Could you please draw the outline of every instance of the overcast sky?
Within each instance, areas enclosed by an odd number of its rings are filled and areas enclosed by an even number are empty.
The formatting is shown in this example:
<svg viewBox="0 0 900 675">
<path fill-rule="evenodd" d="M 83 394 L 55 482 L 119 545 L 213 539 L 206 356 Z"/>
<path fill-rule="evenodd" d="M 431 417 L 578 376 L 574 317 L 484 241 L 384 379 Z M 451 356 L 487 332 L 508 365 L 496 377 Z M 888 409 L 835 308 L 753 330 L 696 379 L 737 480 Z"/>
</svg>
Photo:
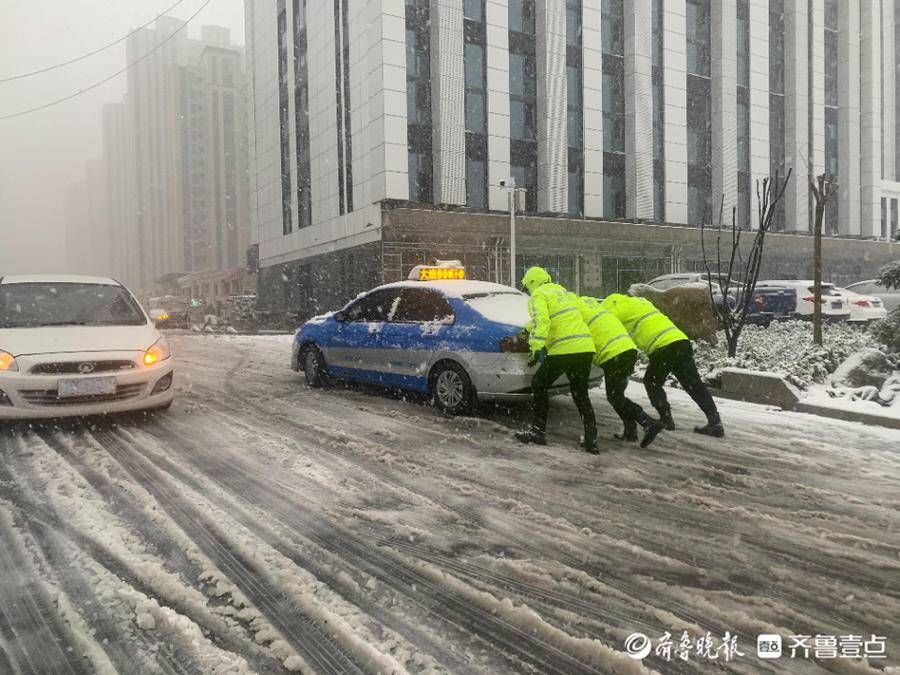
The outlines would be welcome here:
<svg viewBox="0 0 900 675">
<path fill-rule="evenodd" d="M 105 85 L 53 108 L 10 120 L 0 120 L 0 274 L 65 271 L 65 249 L 63 201 L 66 188 L 82 176 L 86 160 L 101 155 L 101 109 L 105 102 L 120 100 L 127 82 L 124 74 Z M 175 0 L 0 0 L 0 79 L 66 61 L 116 40 L 175 4 Z M 0 116 L 63 97 L 107 77 L 125 66 L 124 42 L 81 63 L 27 79 L 0 84 Z M 213 0 L 189 26 L 189 35 L 197 37 L 201 25 L 219 25 L 231 28 L 233 43 L 244 44 L 243 0 Z M 185 0 L 170 14 L 185 20 L 201 6 L 204 0 Z"/>
</svg>

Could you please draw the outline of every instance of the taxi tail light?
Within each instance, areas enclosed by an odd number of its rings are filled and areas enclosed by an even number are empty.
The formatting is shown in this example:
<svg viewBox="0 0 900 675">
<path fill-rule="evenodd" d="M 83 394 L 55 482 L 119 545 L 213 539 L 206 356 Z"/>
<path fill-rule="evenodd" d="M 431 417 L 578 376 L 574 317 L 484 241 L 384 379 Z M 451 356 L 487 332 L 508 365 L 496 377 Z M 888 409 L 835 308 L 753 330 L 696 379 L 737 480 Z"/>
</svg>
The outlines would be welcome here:
<svg viewBox="0 0 900 675">
<path fill-rule="evenodd" d="M 854 304 L 860 307 L 870 307 L 870 304 L 868 300 L 855 300 Z"/>
<path fill-rule="evenodd" d="M 500 339 L 500 351 L 504 353 L 529 353 L 528 341 L 520 340 L 518 336 L 508 336 Z"/>
</svg>

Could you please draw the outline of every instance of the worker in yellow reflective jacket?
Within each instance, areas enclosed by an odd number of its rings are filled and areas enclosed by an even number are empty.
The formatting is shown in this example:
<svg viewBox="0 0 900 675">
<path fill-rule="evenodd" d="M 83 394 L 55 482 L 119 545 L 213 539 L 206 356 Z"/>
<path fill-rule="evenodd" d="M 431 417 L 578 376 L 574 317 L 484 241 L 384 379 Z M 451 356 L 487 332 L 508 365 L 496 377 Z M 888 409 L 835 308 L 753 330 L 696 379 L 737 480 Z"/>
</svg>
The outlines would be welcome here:
<svg viewBox="0 0 900 675">
<path fill-rule="evenodd" d="M 560 285 L 553 283 L 548 272 L 540 267 L 530 267 L 522 279 L 523 286 L 530 296 L 529 305 L 530 321 L 528 326 L 530 351 L 529 368 L 538 365 L 538 369 L 532 379 L 533 417 L 531 428 L 514 434 L 520 442 L 546 445 L 545 434 L 549 403 L 549 389 L 560 376 L 565 374 L 570 384 L 572 396 L 581 416 L 584 429 L 583 447 L 587 452 L 596 453 L 597 425 L 588 392 L 592 361 L 595 351 L 593 339 L 582 318 L 577 298 Z"/>
<path fill-rule="evenodd" d="M 596 352 L 593 363 L 603 369 L 607 399 L 624 424 L 623 434 L 616 434 L 616 438 L 629 441 L 637 441 L 637 426 L 640 425 L 645 430 L 639 447 L 647 447 L 664 428 L 663 423 L 650 417 L 638 404 L 626 397 L 626 389 L 638 357 L 637 347 L 625 327 L 611 311 L 602 308 L 600 301 L 591 297 L 579 298 L 581 314 L 592 335 Z"/>
<path fill-rule="evenodd" d="M 620 294 L 610 294 L 601 303 L 601 308 L 611 311 L 622 323 L 639 349 L 648 355 L 649 364 L 644 377 L 645 388 L 652 404 L 659 414 L 666 429 L 674 430 L 675 426 L 664 388 L 666 378 L 671 373 L 706 415 L 707 425 L 695 428 L 694 432 L 716 437 L 724 437 L 724 429 L 714 401 L 699 374 L 694 358 L 692 345 L 688 337 L 647 299 Z"/>
</svg>

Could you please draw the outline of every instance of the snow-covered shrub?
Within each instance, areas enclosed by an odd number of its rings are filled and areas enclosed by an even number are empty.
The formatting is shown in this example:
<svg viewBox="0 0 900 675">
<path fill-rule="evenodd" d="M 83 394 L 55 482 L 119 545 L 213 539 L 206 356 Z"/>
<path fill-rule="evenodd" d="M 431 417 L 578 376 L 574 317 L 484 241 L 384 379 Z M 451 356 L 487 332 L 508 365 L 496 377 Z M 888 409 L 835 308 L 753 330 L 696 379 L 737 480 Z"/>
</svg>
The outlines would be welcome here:
<svg viewBox="0 0 900 675">
<path fill-rule="evenodd" d="M 878 281 L 886 288 L 900 289 L 900 260 L 896 260 L 881 267 L 878 274 Z"/>
<path fill-rule="evenodd" d="M 900 307 L 891 311 L 887 317 L 875 322 L 871 328 L 871 332 L 874 338 L 886 348 L 889 352 L 900 353 Z"/>
<path fill-rule="evenodd" d="M 811 321 L 790 321 L 782 323 L 773 323 L 768 329 L 753 325 L 745 326 L 737 356 L 729 358 L 724 346 L 724 339 L 715 347 L 701 343 L 695 343 L 696 360 L 701 375 L 707 378 L 713 377 L 718 370 L 727 367 L 735 367 L 777 373 L 799 388 L 805 389 L 812 383 L 825 383 L 827 379 L 851 354 L 873 346 L 873 336 L 865 331 L 845 324 L 827 324 L 823 327 L 824 335 L 824 347 L 813 345 Z"/>
<path fill-rule="evenodd" d="M 869 387 L 880 389 L 883 385 L 893 374 L 893 365 L 885 354 L 876 348 L 867 348 L 853 354 L 841 364 L 831 376 L 830 381 L 833 386 L 850 388 Z"/>
</svg>

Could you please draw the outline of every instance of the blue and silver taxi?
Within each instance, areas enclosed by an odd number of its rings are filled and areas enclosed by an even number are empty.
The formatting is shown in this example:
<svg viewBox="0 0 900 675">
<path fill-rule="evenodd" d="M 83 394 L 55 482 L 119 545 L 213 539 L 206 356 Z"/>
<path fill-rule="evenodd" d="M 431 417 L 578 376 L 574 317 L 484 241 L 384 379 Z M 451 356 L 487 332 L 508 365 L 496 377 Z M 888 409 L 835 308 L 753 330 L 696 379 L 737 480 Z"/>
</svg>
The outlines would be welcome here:
<svg viewBox="0 0 900 675">
<path fill-rule="evenodd" d="M 311 318 L 298 330 L 293 346 L 293 369 L 304 372 L 309 386 L 321 386 L 330 380 L 353 381 L 430 394 L 434 405 L 451 415 L 469 412 L 478 400 L 529 398 L 533 370 L 527 367 L 528 347 L 521 334 L 528 320 L 527 295 L 506 285 L 466 279 L 462 266 L 419 266 L 413 269 L 408 280 L 381 286 L 362 294 L 339 311 Z M 567 391 L 564 379 L 554 393 Z"/>
</svg>

